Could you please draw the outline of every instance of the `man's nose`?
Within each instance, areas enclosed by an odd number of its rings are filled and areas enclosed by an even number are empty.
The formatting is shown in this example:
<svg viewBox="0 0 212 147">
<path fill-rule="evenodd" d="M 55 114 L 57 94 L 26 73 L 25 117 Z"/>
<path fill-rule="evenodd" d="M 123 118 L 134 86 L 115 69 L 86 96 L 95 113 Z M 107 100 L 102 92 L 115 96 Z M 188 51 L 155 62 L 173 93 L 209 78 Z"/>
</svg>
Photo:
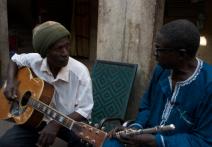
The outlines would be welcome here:
<svg viewBox="0 0 212 147">
<path fill-rule="evenodd" d="M 58 54 L 60 57 L 68 57 L 69 55 L 69 53 L 67 51 L 63 50 Z"/>
<path fill-rule="evenodd" d="M 68 55 L 69 53 L 69 48 L 67 46 L 63 46 L 61 49 L 61 54 L 64 55 Z"/>
</svg>

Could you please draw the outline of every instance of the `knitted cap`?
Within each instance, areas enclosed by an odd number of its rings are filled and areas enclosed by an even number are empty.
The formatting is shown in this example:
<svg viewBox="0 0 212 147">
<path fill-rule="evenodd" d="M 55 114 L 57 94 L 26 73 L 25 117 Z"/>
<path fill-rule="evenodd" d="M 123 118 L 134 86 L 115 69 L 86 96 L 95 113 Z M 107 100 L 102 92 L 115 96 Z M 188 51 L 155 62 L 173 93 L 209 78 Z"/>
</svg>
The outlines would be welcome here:
<svg viewBox="0 0 212 147">
<path fill-rule="evenodd" d="M 33 33 L 32 44 L 34 49 L 43 57 L 45 57 L 47 53 L 47 49 L 57 41 L 62 38 L 70 35 L 70 33 L 64 26 L 57 22 L 51 21 L 47 21 L 37 26 L 33 29 Z"/>
</svg>

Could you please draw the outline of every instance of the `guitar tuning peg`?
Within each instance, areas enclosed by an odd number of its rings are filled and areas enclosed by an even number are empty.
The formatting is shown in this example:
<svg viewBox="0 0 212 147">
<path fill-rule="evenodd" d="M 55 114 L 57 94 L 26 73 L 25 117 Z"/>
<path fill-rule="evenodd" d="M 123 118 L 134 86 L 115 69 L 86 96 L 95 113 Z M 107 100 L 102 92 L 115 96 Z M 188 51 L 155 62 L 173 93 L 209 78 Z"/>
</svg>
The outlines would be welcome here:
<svg viewBox="0 0 212 147">
<path fill-rule="evenodd" d="M 105 127 L 101 127 L 101 130 L 105 131 L 106 128 Z"/>
<path fill-rule="evenodd" d="M 90 125 L 92 125 L 92 122 L 90 121 L 87 123 Z"/>
<path fill-rule="evenodd" d="M 99 127 L 99 126 L 97 122 L 94 126 L 97 128 Z"/>
<path fill-rule="evenodd" d="M 94 144 L 95 144 L 96 141 L 95 140 L 91 140 L 91 143 Z"/>
<path fill-rule="evenodd" d="M 80 138 L 80 143 L 85 144 L 87 143 L 84 141 L 84 140 Z"/>
<path fill-rule="evenodd" d="M 86 143 L 85 146 L 88 147 L 93 147 L 93 145 L 89 143 Z"/>
</svg>

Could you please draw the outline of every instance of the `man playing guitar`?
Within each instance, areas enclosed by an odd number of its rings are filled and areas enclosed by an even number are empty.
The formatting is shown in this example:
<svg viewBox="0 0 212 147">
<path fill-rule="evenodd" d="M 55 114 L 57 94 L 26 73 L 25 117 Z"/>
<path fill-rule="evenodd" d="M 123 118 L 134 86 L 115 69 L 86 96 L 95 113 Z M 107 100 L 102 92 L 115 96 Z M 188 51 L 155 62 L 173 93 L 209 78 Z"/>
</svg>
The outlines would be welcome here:
<svg viewBox="0 0 212 147">
<path fill-rule="evenodd" d="M 18 94 L 17 88 L 19 84 L 16 78 L 18 69 L 22 67 L 29 67 L 35 75 L 54 87 L 54 93 L 51 101 L 50 106 L 55 109 L 74 120 L 79 121 L 85 121 L 90 118 L 91 112 L 93 105 L 92 84 L 89 72 L 85 65 L 74 59 L 69 57 L 70 41 L 70 34 L 68 30 L 58 22 L 48 21 L 35 27 L 33 31 L 33 47 L 37 53 L 19 54 L 21 55 L 16 54 L 12 56 L 9 66 L 7 83 L 4 90 L 4 94 L 8 100 L 12 102 Z M 64 128 L 54 120 L 47 117 L 44 117 L 43 121 L 34 128 L 23 125 L 14 125 L 14 127 L 8 130 L 0 139 L 0 147 L 32 147 L 37 145 L 44 146 L 49 146 L 53 144 L 56 136 L 60 137 L 68 142 L 68 146 L 80 146 L 82 145 L 79 138 L 69 129 Z"/>
</svg>

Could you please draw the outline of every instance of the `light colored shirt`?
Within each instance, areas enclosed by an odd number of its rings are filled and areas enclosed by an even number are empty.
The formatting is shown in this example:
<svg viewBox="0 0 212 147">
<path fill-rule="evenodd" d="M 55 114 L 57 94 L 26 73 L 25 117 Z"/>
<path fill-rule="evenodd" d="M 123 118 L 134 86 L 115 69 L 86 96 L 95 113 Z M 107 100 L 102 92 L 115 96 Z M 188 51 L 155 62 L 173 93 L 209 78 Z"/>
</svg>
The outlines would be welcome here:
<svg viewBox="0 0 212 147">
<path fill-rule="evenodd" d="M 71 112 L 76 112 L 80 114 L 84 117 L 88 119 L 91 117 L 91 112 L 93 107 L 93 103 L 92 84 L 89 72 L 86 66 L 81 63 L 78 61 L 70 57 L 69 58 L 68 64 L 60 70 L 56 78 L 54 78 L 48 66 L 46 57 L 43 59 L 39 54 L 35 53 L 29 53 L 27 54 L 14 54 L 11 59 L 13 61 L 20 67 L 26 66 L 27 67 L 31 68 L 32 71 L 40 78 L 50 84 L 54 86 L 54 92 L 52 100 L 51 106 L 60 112 L 66 115 L 73 113 Z"/>
</svg>

